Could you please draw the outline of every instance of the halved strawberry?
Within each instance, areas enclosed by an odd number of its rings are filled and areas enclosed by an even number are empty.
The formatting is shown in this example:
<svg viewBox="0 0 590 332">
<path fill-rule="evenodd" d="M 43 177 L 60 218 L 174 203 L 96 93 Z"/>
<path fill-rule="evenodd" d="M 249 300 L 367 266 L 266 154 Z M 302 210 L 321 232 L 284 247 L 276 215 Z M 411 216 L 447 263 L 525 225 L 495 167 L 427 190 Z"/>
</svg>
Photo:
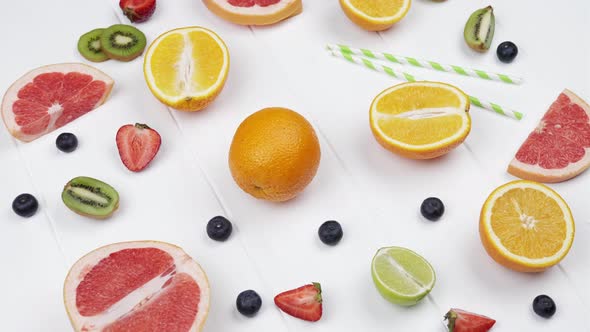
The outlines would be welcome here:
<svg viewBox="0 0 590 332">
<path fill-rule="evenodd" d="M 147 21 L 153 14 L 156 8 L 156 0 L 120 0 L 119 5 L 123 12 L 129 19 L 132 23 L 139 23 Z"/>
<path fill-rule="evenodd" d="M 322 306 L 321 285 L 318 283 L 313 283 L 299 288 L 284 292 L 278 295 L 274 299 L 275 303 L 281 310 L 290 315 L 303 320 L 314 322 L 320 320 L 322 313 Z"/>
<path fill-rule="evenodd" d="M 136 123 L 135 125 L 125 125 L 118 130 L 116 137 L 116 141 L 120 157 L 124 165 L 130 170 L 134 172 L 137 172 L 142 170 L 150 163 L 157 153 L 161 144 L 161 137 L 158 132 L 143 124 Z"/>
<path fill-rule="evenodd" d="M 481 315 L 469 312 L 459 309 L 451 309 L 445 316 L 445 320 L 448 320 L 448 325 L 449 332 L 485 332 L 490 330 L 496 322 L 496 321 L 488 317 Z"/>
</svg>

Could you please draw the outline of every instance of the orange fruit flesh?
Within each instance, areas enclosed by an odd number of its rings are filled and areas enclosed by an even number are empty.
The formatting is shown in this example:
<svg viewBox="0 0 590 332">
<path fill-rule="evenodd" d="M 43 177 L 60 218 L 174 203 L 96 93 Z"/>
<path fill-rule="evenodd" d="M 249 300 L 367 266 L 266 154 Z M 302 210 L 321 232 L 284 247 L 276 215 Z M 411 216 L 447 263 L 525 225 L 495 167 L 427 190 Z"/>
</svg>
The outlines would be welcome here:
<svg viewBox="0 0 590 332">
<path fill-rule="evenodd" d="M 375 0 L 371 1 L 363 0 L 348 0 L 355 8 L 369 16 L 377 18 L 384 17 L 390 17 L 396 15 L 401 7 L 405 4 L 405 0 Z"/>
<path fill-rule="evenodd" d="M 501 243 L 507 250 L 516 255 L 533 259 L 539 259 L 553 256 L 561 249 L 566 238 L 566 222 L 562 210 L 555 201 L 540 191 L 529 188 L 513 189 L 507 192 L 496 201 L 492 209 L 491 224 L 492 230 L 500 239 Z"/>
<path fill-rule="evenodd" d="M 457 133 L 463 125 L 463 118 L 457 114 L 450 114 L 439 116 L 423 118 L 418 120 L 407 117 L 403 117 L 403 113 L 419 110 L 430 109 L 434 112 L 438 109 L 453 107 L 457 108 L 461 107 L 461 102 L 455 93 L 449 90 L 424 86 L 412 86 L 398 89 L 393 93 L 383 96 L 378 102 L 376 106 L 379 114 L 384 116 L 378 119 L 378 126 L 389 138 L 412 145 L 423 145 L 438 142 Z"/>
<path fill-rule="evenodd" d="M 187 95 L 203 92 L 216 83 L 224 63 L 223 51 L 215 39 L 209 34 L 203 31 L 190 31 L 185 35 L 178 33 L 173 33 L 161 41 L 151 58 L 151 69 L 158 89 L 169 96 L 178 96 Z M 190 51 L 190 59 L 185 59 L 187 51 Z"/>
<path fill-rule="evenodd" d="M 224 64 L 223 57 L 223 51 L 219 45 L 210 35 L 200 31 L 194 31 L 189 33 L 189 38 L 193 46 L 192 53 L 194 64 L 199 65 L 199 70 L 194 71 L 192 78 L 193 82 L 197 83 L 197 88 L 201 90 L 207 89 L 215 83 Z M 202 65 L 204 59 L 208 59 L 206 62 L 207 66 Z M 207 48 L 199 47 L 201 45 L 207 45 Z"/>
</svg>

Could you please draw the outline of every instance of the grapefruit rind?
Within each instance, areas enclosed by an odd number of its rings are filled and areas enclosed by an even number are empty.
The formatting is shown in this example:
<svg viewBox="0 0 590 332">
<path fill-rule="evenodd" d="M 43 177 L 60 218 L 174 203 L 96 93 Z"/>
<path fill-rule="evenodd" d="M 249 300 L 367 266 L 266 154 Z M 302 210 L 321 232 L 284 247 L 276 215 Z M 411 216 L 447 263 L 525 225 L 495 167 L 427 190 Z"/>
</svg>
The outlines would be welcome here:
<svg viewBox="0 0 590 332">
<path fill-rule="evenodd" d="M 550 188 L 542 184 L 531 181 L 523 180 L 517 180 L 505 184 L 494 190 L 489 196 L 483 206 L 480 215 L 479 231 L 481 240 L 484 247 L 489 256 L 498 263 L 510 269 L 521 272 L 541 272 L 559 263 L 568 253 L 573 243 L 575 232 L 575 225 L 572 213 L 569 207 L 563 198 L 556 192 Z M 533 259 L 517 255 L 511 252 L 501 244 L 501 240 L 494 232 L 491 225 L 491 217 L 493 208 L 496 201 L 507 192 L 514 189 L 526 189 L 528 188 L 540 191 L 555 201 L 561 209 L 564 215 L 566 224 L 566 235 L 563 245 L 560 250 L 551 256 L 537 259 Z"/>
<path fill-rule="evenodd" d="M 521 162 L 514 157 L 508 167 L 507 172 L 517 177 L 528 180 L 546 183 L 557 183 L 569 180 L 577 176 L 582 173 L 590 167 L 590 148 L 585 148 L 585 154 L 582 159 L 574 163 L 570 163 L 567 167 L 559 169 L 547 169 L 537 165 L 532 165 Z M 590 105 L 578 96 L 566 88 L 563 92 L 572 102 L 580 106 L 587 114 L 590 119 Z"/>
<path fill-rule="evenodd" d="M 467 96 L 459 89 L 451 85 L 438 82 L 434 82 L 418 81 L 420 82 L 403 83 L 386 89 L 379 94 L 373 101 L 370 108 L 369 115 L 371 129 L 378 143 L 388 150 L 395 153 L 411 159 L 430 159 L 439 157 L 449 152 L 462 143 L 468 135 L 471 129 L 471 119 L 469 115 L 470 102 Z M 377 106 L 381 98 L 399 89 L 407 87 L 413 85 L 428 86 L 447 89 L 455 93 L 461 99 L 461 104 L 455 113 L 461 115 L 463 122 L 461 128 L 453 135 L 434 143 L 421 145 L 416 145 L 410 144 L 393 139 L 383 132 L 378 123 L 379 118 Z"/>
<path fill-rule="evenodd" d="M 186 273 L 193 277 L 200 289 L 200 299 L 197 316 L 189 331 L 187 332 L 198 332 L 202 330 L 208 315 L 210 299 L 210 289 L 208 280 L 205 273 L 199 265 L 187 254 L 179 247 L 168 243 L 156 241 L 137 241 L 133 242 L 124 242 L 107 245 L 94 250 L 81 258 L 72 266 L 64 282 L 63 295 L 66 310 L 71 323 L 75 331 L 82 332 L 96 332 L 101 331 L 104 326 L 95 326 L 90 330 L 84 327 L 93 321 L 97 317 L 84 317 L 78 313 L 76 305 L 76 290 L 86 273 L 101 260 L 113 253 L 121 250 L 133 248 L 156 248 L 162 250 L 173 257 L 177 271 Z M 109 320 L 102 325 L 106 325 L 113 322 Z"/>
<path fill-rule="evenodd" d="M 302 0 L 284 0 L 278 3 L 269 6 L 263 7 L 257 5 L 250 7 L 239 7 L 233 6 L 225 0 L 203 0 L 203 2 L 208 9 L 219 17 L 236 24 L 243 25 L 269 25 L 274 24 L 286 19 L 300 14 L 303 10 Z"/>
<path fill-rule="evenodd" d="M 200 27 L 184 27 L 168 31 L 157 37 L 149 47 L 144 58 L 144 76 L 149 89 L 158 100 L 164 104 L 177 110 L 186 111 L 198 111 L 207 107 L 210 103 L 214 101 L 221 92 L 227 79 L 230 63 L 229 52 L 225 43 L 216 33 L 208 29 Z M 162 39 L 172 34 L 185 34 L 194 31 L 200 31 L 209 34 L 219 45 L 223 52 L 224 65 L 221 69 L 220 74 L 215 84 L 204 90 L 198 93 L 194 93 L 189 96 L 170 96 L 165 94 L 156 86 L 154 77 L 151 67 L 151 59 L 155 50 Z"/>
<path fill-rule="evenodd" d="M 109 76 L 103 72 L 91 66 L 80 63 L 64 63 L 44 66 L 31 70 L 16 81 L 10 86 L 3 97 L 1 108 L 2 118 L 7 129 L 12 136 L 24 142 L 30 142 L 54 130 L 52 125 L 62 113 L 52 113 L 50 124 L 44 132 L 36 135 L 29 135 L 25 134 L 20 131 L 20 126 L 16 123 L 14 115 L 12 111 L 12 106 L 18 99 L 18 93 L 25 85 L 29 83 L 37 76 L 44 73 L 60 72 L 65 74 L 72 72 L 78 72 L 92 76 L 94 80 L 99 80 L 105 82 L 106 88 L 104 95 L 94 106 L 93 110 L 103 104 L 108 98 L 114 84 L 114 80 Z"/>
</svg>

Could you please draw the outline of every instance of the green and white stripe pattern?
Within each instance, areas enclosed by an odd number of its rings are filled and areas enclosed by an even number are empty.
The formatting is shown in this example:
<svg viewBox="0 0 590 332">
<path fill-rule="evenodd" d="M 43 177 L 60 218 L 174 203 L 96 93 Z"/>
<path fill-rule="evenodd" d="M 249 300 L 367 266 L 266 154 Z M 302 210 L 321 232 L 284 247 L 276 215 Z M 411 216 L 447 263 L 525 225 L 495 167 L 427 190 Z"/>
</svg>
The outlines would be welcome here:
<svg viewBox="0 0 590 332">
<path fill-rule="evenodd" d="M 327 48 L 333 51 L 355 55 L 378 60 L 382 60 L 402 65 L 409 65 L 421 68 L 431 69 L 436 71 L 452 73 L 460 75 L 496 81 L 511 84 L 522 84 L 522 78 L 507 74 L 494 73 L 487 71 L 476 69 L 467 68 L 460 66 L 445 64 L 433 61 L 425 60 L 399 55 L 395 55 L 388 53 L 372 51 L 367 49 L 354 48 L 346 45 L 328 44 Z"/>
<path fill-rule="evenodd" d="M 372 60 L 354 55 L 348 52 L 344 52 L 331 49 L 329 51 L 332 56 L 344 59 L 352 63 L 364 66 L 372 70 L 383 73 L 400 80 L 411 82 L 421 80 L 409 73 L 396 70 L 392 68 L 373 61 Z M 469 95 L 470 102 L 474 105 L 481 108 L 492 111 L 498 114 L 518 120 L 523 118 L 523 113 L 512 110 L 499 105 L 499 104 L 483 100 L 477 97 Z"/>
</svg>

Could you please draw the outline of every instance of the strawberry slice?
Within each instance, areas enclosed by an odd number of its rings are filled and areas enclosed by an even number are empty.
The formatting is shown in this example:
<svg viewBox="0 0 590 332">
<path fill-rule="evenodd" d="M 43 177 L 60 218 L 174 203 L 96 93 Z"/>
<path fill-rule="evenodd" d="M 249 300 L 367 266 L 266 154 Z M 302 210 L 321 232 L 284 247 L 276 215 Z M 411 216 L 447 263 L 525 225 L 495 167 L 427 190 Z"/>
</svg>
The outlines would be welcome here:
<svg viewBox="0 0 590 332">
<path fill-rule="evenodd" d="M 121 127 L 118 131 L 116 137 L 116 141 L 120 157 L 123 163 L 130 171 L 137 172 L 141 171 L 150 163 L 157 153 L 161 144 L 161 137 L 158 132 L 144 124 L 137 123 L 134 125 L 126 125 Z"/>
<path fill-rule="evenodd" d="M 120 0 L 119 5 L 123 12 L 129 19 L 132 23 L 139 23 L 147 21 L 153 14 L 156 8 L 156 0 Z"/>
<path fill-rule="evenodd" d="M 320 320 L 322 313 L 322 306 L 321 285 L 318 283 L 312 283 L 293 290 L 287 291 L 277 295 L 274 299 L 275 304 L 284 312 L 294 317 L 307 321 L 314 322 Z"/>
<path fill-rule="evenodd" d="M 449 332 L 485 332 L 490 330 L 494 325 L 496 321 L 488 317 L 481 315 L 469 312 L 459 309 L 451 309 L 445 316 L 445 320 L 448 320 L 448 325 Z"/>
</svg>

